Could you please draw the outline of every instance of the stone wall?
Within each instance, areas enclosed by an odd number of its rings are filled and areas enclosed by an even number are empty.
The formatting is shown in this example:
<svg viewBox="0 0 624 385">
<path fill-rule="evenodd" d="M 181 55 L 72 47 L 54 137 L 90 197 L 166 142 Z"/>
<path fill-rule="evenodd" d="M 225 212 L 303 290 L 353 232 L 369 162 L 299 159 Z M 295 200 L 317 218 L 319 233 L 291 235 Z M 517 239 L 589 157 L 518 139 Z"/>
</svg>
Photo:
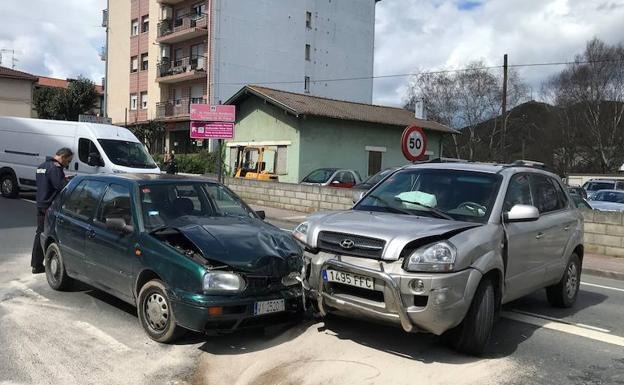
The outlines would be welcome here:
<svg viewBox="0 0 624 385">
<path fill-rule="evenodd" d="M 618 212 L 604 212 L 584 210 L 583 214 L 585 218 L 585 252 L 590 253 L 620 257 L 624 257 L 624 221 L 623 214 Z"/>
<path fill-rule="evenodd" d="M 346 210 L 353 206 L 352 196 L 353 193 L 351 189 L 345 189 L 294 184 L 248 180 L 237 178 L 226 178 L 225 184 L 248 203 L 295 211 L 310 213 L 318 211 L 333 210 Z"/>
</svg>

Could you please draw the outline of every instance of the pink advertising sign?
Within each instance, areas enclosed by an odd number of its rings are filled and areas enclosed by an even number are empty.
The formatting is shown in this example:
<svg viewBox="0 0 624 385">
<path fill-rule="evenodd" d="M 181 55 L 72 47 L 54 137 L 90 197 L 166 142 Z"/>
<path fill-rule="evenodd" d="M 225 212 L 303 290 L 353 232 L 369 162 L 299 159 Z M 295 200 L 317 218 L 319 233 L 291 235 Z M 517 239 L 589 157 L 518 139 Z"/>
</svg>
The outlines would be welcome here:
<svg viewBox="0 0 624 385">
<path fill-rule="evenodd" d="M 190 120 L 195 121 L 231 122 L 235 122 L 235 105 L 219 105 L 197 104 L 190 104 Z"/>
<path fill-rule="evenodd" d="M 190 137 L 194 139 L 232 139 L 234 132 L 234 123 L 214 122 L 191 122 L 190 131 Z"/>
</svg>

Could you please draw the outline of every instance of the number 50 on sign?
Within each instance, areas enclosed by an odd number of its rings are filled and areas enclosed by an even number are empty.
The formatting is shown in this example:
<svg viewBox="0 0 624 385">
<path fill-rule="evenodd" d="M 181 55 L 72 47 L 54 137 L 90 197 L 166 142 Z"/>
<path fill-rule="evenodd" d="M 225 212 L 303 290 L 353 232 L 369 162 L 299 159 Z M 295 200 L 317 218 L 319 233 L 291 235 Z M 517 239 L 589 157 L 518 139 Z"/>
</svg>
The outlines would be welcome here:
<svg viewBox="0 0 624 385">
<path fill-rule="evenodd" d="M 406 159 L 413 162 L 424 158 L 427 146 L 427 139 L 422 128 L 415 126 L 410 126 L 405 129 L 402 135 L 401 144 L 402 152 Z"/>
</svg>

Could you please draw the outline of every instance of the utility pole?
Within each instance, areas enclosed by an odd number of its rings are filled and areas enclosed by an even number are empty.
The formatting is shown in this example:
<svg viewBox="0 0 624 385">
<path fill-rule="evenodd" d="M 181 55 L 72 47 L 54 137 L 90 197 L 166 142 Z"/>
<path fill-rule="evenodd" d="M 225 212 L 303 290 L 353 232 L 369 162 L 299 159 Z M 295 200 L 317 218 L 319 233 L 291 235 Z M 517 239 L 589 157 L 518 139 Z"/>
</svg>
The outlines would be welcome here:
<svg viewBox="0 0 624 385">
<path fill-rule="evenodd" d="M 504 53 L 503 74 L 502 107 L 502 129 L 500 149 L 500 160 L 505 163 L 505 145 L 506 137 L 507 121 L 506 117 L 507 109 L 507 92 L 508 70 L 508 55 Z"/>
</svg>

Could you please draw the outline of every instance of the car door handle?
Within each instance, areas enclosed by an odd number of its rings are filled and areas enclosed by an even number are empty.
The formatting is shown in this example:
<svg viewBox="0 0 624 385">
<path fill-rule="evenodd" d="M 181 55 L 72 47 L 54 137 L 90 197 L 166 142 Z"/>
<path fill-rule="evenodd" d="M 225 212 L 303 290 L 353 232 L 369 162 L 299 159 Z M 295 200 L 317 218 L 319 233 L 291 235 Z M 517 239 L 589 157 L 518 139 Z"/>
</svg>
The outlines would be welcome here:
<svg viewBox="0 0 624 385">
<path fill-rule="evenodd" d="M 91 229 L 87 231 L 87 236 L 90 240 L 91 239 L 95 238 L 96 234 L 95 230 Z"/>
<path fill-rule="evenodd" d="M 569 231 L 571 227 L 570 225 L 567 225 L 562 229 L 567 232 L 568 231 Z"/>
<path fill-rule="evenodd" d="M 65 221 L 63 218 L 57 217 L 57 223 L 62 225 L 63 223 L 64 225 Z"/>
<path fill-rule="evenodd" d="M 536 235 L 536 239 L 541 239 L 544 235 L 545 234 L 541 232 Z"/>
</svg>

